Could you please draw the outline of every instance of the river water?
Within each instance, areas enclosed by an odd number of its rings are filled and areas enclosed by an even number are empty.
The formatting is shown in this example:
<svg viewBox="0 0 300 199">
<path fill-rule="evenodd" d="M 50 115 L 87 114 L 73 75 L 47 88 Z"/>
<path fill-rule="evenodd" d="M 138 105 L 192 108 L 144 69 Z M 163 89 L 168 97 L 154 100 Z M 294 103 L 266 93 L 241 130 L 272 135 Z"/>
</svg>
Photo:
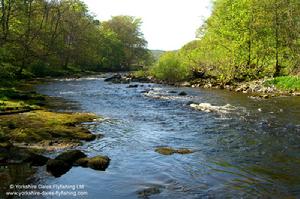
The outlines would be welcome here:
<svg viewBox="0 0 300 199">
<path fill-rule="evenodd" d="M 242 198 L 269 198 L 300 197 L 300 97 L 279 97 L 266 100 L 251 98 L 247 95 L 223 90 L 191 88 L 179 88 L 163 85 L 138 83 L 138 88 L 127 88 L 129 84 L 111 84 L 100 78 L 64 79 L 41 85 L 37 89 L 41 93 L 56 97 L 61 97 L 71 102 L 70 107 L 66 106 L 61 111 L 69 110 L 95 113 L 105 118 L 102 122 L 87 124 L 88 128 L 95 134 L 104 134 L 103 138 L 87 143 L 80 147 L 88 156 L 101 155 L 107 155 L 112 159 L 107 171 L 97 171 L 86 168 L 74 167 L 67 173 L 59 178 L 50 177 L 42 168 L 38 173 L 38 179 L 36 183 L 50 185 L 58 184 L 65 185 L 84 185 L 84 190 L 89 194 L 83 198 L 105 199 L 124 198 Z M 167 146 L 177 148 L 190 148 L 195 153 L 183 155 L 177 154 L 166 156 L 155 152 L 156 147 Z M 192 102 L 197 103 L 207 103 L 208 108 L 202 111 L 193 109 L 188 104 Z M 177 96 L 180 91 L 185 91 L 188 96 Z M 211 107 L 215 108 L 211 112 L 207 111 Z"/>
</svg>

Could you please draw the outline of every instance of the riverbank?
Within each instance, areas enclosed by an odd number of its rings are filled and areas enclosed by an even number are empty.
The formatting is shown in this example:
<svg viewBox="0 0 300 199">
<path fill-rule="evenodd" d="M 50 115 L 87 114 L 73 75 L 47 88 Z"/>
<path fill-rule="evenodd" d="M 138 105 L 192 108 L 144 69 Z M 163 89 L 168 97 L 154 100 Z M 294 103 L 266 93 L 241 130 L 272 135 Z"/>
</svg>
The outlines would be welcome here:
<svg viewBox="0 0 300 199">
<path fill-rule="evenodd" d="M 181 87 L 205 88 L 226 89 L 235 92 L 241 92 L 249 95 L 256 98 L 262 98 L 266 99 L 271 97 L 284 96 L 300 96 L 300 77 L 296 76 L 289 76 L 274 78 L 268 78 L 256 80 L 245 82 L 234 82 L 223 85 L 216 80 L 212 78 L 199 78 L 187 81 L 179 82 L 169 82 L 157 79 L 151 76 L 148 76 L 141 72 L 137 73 L 131 73 L 127 75 L 116 75 L 109 78 L 106 80 L 115 83 L 145 82 L 149 82 L 154 83 L 170 85 Z"/>
<path fill-rule="evenodd" d="M 26 81 L 8 86 L 3 84 L 0 88 L 0 165 L 22 164 L 27 163 L 34 166 L 42 166 L 48 163 L 48 158 L 43 156 L 44 153 L 57 153 L 58 150 L 67 150 L 80 145 L 84 142 L 95 140 L 99 135 L 92 134 L 82 123 L 100 121 L 100 117 L 90 113 L 65 113 L 53 111 L 50 107 L 55 107 L 57 103 L 62 107 L 64 103 L 62 100 L 39 94 L 34 91 L 34 86 L 44 82 L 35 80 L 33 81 Z"/>
</svg>

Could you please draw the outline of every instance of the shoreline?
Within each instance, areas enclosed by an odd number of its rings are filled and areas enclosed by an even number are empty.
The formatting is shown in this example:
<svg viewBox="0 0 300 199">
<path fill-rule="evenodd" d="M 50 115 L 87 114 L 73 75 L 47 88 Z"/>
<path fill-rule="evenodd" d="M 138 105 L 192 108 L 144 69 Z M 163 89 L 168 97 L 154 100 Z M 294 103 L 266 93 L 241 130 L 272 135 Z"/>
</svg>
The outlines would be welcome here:
<svg viewBox="0 0 300 199">
<path fill-rule="evenodd" d="M 52 79 L 34 79 L 29 81 L 25 81 L 20 84 L 13 87 L 0 86 L 0 166 L 7 169 L 1 170 L 0 175 L 6 180 L 1 187 L 1 189 L 7 190 L 11 178 L 14 180 L 10 173 L 10 169 L 13 169 L 17 165 L 27 167 L 34 172 L 26 177 L 30 178 L 35 174 L 34 169 L 46 165 L 48 170 L 49 161 L 54 159 L 48 158 L 55 156 L 60 152 L 65 153 L 78 147 L 88 142 L 96 139 L 100 139 L 102 135 L 93 134 L 88 130 L 87 126 L 82 124 L 88 122 L 101 122 L 102 117 L 91 113 L 67 112 L 59 112 L 54 109 L 59 107 L 62 108 L 66 102 L 65 99 L 55 98 L 46 95 L 42 95 L 36 92 L 34 87 L 35 85 L 49 82 Z M 61 161 L 51 172 L 57 172 L 63 164 Z"/>
<path fill-rule="evenodd" d="M 169 82 L 161 80 L 156 79 L 150 76 L 136 76 L 132 73 L 124 76 L 118 73 L 107 79 L 107 81 L 111 81 L 113 83 L 120 83 L 127 84 L 131 82 L 152 83 L 160 84 L 169 85 L 177 87 L 187 87 L 209 89 L 224 89 L 229 91 L 247 94 L 255 98 L 260 98 L 267 99 L 272 97 L 289 96 L 300 96 L 300 91 L 294 90 L 293 89 L 287 90 L 283 90 L 278 88 L 274 85 L 266 85 L 266 82 L 271 80 L 272 78 L 261 79 L 245 82 L 237 82 L 223 85 L 219 83 L 213 79 L 196 79 L 187 81 L 179 82 Z"/>
</svg>

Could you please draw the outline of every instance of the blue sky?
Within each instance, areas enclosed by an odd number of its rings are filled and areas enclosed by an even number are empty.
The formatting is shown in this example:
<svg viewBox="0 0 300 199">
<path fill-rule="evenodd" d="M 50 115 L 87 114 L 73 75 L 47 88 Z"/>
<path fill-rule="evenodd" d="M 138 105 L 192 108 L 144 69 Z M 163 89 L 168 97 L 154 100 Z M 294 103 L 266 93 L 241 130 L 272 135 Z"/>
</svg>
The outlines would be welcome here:
<svg viewBox="0 0 300 199">
<path fill-rule="evenodd" d="M 178 49 L 191 40 L 195 39 L 195 33 L 197 28 L 200 27 L 204 19 L 208 17 L 210 13 L 210 0 L 83 0 L 88 6 L 91 12 L 96 15 L 96 17 L 102 21 L 110 19 L 111 16 L 122 15 L 129 15 L 142 18 L 143 22 L 141 29 L 148 43 L 148 49 L 173 50 Z"/>
</svg>

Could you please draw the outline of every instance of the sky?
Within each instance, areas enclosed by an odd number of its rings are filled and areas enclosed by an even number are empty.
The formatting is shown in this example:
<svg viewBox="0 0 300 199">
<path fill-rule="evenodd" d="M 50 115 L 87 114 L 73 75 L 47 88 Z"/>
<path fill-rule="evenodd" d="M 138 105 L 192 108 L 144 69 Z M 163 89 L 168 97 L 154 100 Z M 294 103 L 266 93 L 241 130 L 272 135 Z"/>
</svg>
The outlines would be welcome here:
<svg viewBox="0 0 300 199">
<path fill-rule="evenodd" d="M 111 16 L 124 15 L 128 15 L 142 18 L 143 23 L 141 29 L 144 34 L 145 39 L 148 41 L 148 48 L 154 50 L 176 50 L 180 48 L 186 43 L 195 39 L 195 34 L 198 27 L 200 27 L 204 19 L 210 15 L 210 0 L 82 0 L 88 5 L 89 9 L 100 21 L 109 20 Z"/>
</svg>

